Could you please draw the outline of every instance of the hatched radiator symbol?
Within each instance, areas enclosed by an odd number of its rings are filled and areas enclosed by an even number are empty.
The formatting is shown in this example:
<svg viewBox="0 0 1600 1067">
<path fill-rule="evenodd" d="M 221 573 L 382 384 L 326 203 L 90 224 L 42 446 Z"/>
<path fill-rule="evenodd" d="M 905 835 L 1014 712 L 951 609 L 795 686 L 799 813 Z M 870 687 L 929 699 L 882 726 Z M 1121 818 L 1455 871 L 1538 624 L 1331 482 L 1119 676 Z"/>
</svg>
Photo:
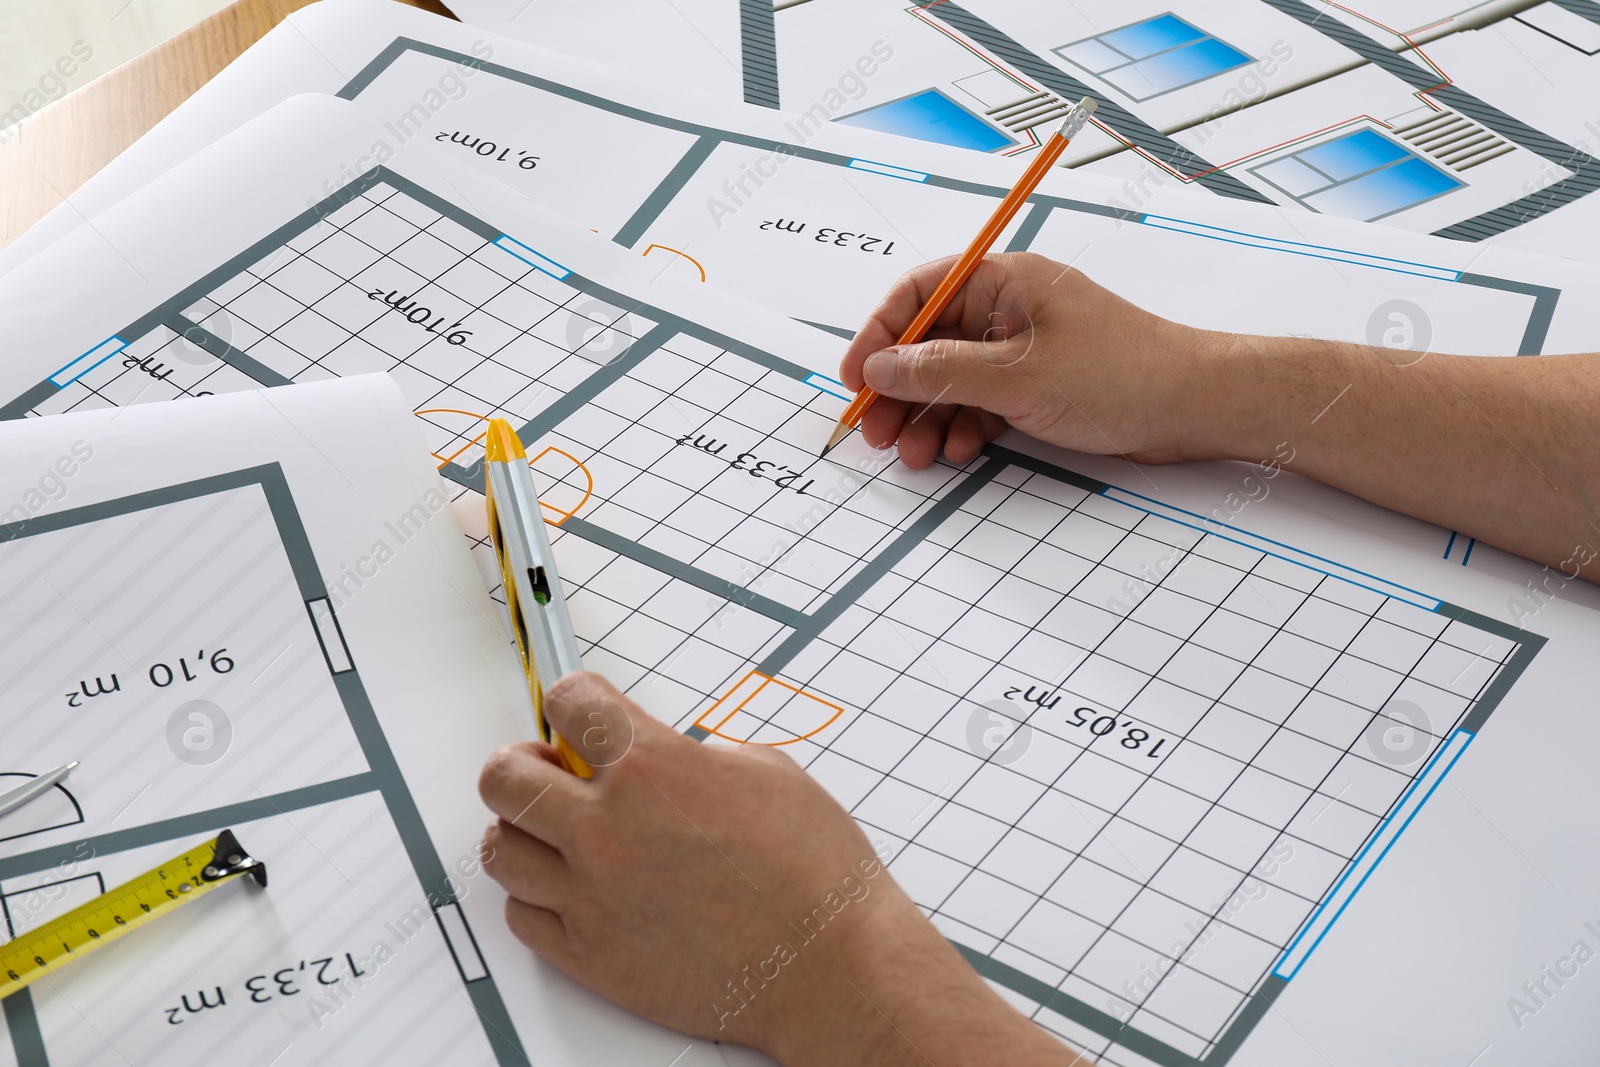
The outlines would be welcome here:
<svg viewBox="0 0 1600 1067">
<path fill-rule="evenodd" d="M 1040 91 L 1014 102 L 990 109 L 985 112 L 985 116 L 1014 134 L 1019 134 L 1034 127 L 1053 121 L 1059 121 L 1070 109 L 1070 104 L 1048 92 Z"/>
<path fill-rule="evenodd" d="M 1487 129 L 1452 111 L 1425 117 L 1394 129 L 1394 134 L 1440 163 L 1457 171 L 1464 171 L 1512 151 L 1514 146 Z"/>
</svg>

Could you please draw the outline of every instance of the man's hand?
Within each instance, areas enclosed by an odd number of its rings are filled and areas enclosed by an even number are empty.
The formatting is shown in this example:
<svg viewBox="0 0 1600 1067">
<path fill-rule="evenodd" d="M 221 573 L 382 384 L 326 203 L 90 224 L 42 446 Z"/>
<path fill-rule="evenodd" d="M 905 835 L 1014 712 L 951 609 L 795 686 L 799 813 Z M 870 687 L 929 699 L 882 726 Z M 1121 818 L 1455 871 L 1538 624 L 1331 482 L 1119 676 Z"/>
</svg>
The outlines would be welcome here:
<svg viewBox="0 0 1600 1067">
<path fill-rule="evenodd" d="M 597 771 L 585 781 L 560 768 L 554 749 L 540 742 L 509 746 L 490 757 L 480 781 L 482 796 L 499 819 L 487 832 L 485 869 L 508 890 L 507 921 L 517 937 L 583 985 L 657 1022 L 695 1036 L 752 1045 L 790 1064 L 926 1064 L 919 1046 L 943 1052 L 938 1063 L 1061 1063 L 1072 1055 L 997 998 L 900 891 L 851 817 L 787 756 L 767 746 L 700 745 L 656 721 L 597 674 L 564 677 L 545 696 L 545 711 L 553 726 Z M 998 1043 L 1000 1057 L 953 1058 L 951 1051 L 979 1041 Z"/>
<path fill-rule="evenodd" d="M 926 467 L 944 452 L 952 463 L 964 464 L 1009 425 L 1045 441 L 1086 452 L 1125 454 L 1148 463 L 1194 458 L 1206 430 L 1195 387 L 1206 380 L 1204 363 L 1224 356 L 1230 337 L 1175 324 L 1130 304 L 1073 269 L 1032 253 L 1007 253 L 986 257 L 921 343 L 902 347 L 893 345 L 952 265 L 955 256 L 919 266 L 898 280 L 847 349 L 840 368 L 844 385 L 857 392 L 866 384 L 882 394 L 861 423 L 866 442 L 880 449 L 898 442 L 902 460 L 914 468 Z"/>
<path fill-rule="evenodd" d="M 1600 577 L 1600 355 L 1473 357 L 1409 352 L 1317 339 L 1256 337 L 1189 328 L 1141 310 L 1068 267 L 1036 255 L 1008 253 L 986 257 L 935 324 L 928 341 L 900 348 L 893 345 L 952 264 L 950 258 L 916 268 L 900 279 L 849 346 L 841 362 L 841 379 L 853 391 L 869 385 L 882 395 L 862 420 L 863 437 L 876 448 L 899 445 L 901 459 L 912 468 L 927 467 L 942 453 L 963 465 L 1009 425 L 1047 442 L 1088 453 L 1121 454 L 1146 464 L 1196 460 L 1265 461 L 1559 569 L 1565 579 Z"/>
</svg>

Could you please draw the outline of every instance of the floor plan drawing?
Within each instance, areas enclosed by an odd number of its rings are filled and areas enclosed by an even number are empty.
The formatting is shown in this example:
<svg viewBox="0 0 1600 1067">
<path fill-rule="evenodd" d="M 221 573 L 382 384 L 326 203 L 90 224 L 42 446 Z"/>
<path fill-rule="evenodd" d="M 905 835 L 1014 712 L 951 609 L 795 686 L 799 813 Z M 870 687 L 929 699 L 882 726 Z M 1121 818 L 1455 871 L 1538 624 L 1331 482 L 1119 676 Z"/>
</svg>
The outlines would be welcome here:
<svg viewBox="0 0 1600 1067">
<path fill-rule="evenodd" d="M 879 60 L 860 102 L 843 95 L 814 114 L 801 104 L 783 111 L 711 101 L 499 38 L 394 5 L 332 0 L 297 13 L 167 124 L 162 141 L 129 166 L 147 178 L 298 92 L 337 93 L 375 117 L 367 146 L 340 159 L 317 200 L 373 167 L 437 151 L 631 250 L 654 268 L 703 282 L 839 334 L 852 332 L 895 278 L 917 263 L 960 251 L 1014 180 L 1025 161 L 883 134 L 832 120 L 877 98 L 911 100 L 908 113 L 944 115 L 961 94 L 952 84 L 920 103 L 929 69 L 903 36 L 952 44 L 924 24 L 945 7 L 887 12 L 898 42 L 894 58 Z M 1511 329 L 1549 318 L 1543 353 L 1581 350 L 1593 330 L 1580 304 L 1558 298 L 1586 272 L 1574 265 L 1561 277 L 1502 248 L 1425 238 L 1398 228 L 1411 212 L 1435 210 L 1485 193 L 1475 187 L 1446 192 L 1368 228 L 1326 212 L 1271 207 L 1144 174 L 1160 168 L 1129 151 L 1105 158 L 1138 160 L 1131 174 L 1053 173 L 995 247 L 1036 251 L 1072 264 L 1158 314 L 1196 325 L 1264 333 L 1291 331 L 1365 343 L 1387 343 L 1368 321 L 1388 300 L 1406 299 L 1432 323 L 1415 343 L 1466 354 L 1515 354 L 1540 330 Z M 1308 205 L 1367 202 L 1388 212 L 1393 183 L 1428 170 L 1388 148 L 1392 130 L 1351 128 L 1338 146 L 1307 139 L 1240 164 L 1221 176 L 1268 195 L 1300 197 Z M 1271 56 L 1271 45 L 1190 12 L 1210 38 L 1253 55 Z M 1321 63 L 1343 48 L 1310 31 L 1293 43 L 1296 61 Z M 781 19 L 826 17 L 833 0 L 813 0 L 775 13 Z M 1224 117 L 1208 147 L 1275 99 Z M 1093 152 L 1116 145 L 1102 130 L 1084 130 L 1073 147 Z M 124 183 L 110 179 L 93 203 L 77 198 L 91 219 Z M 1113 26 L 1050 29 L 1058 46 Z M 1151 98 L 1150 105 L 1217 88 L 1208 80 Z M 1571 231 L 1552 214 L 1513 228 Z M 1470 170 L 1474 175 L 1518 157 L 1508 152 Z M 1347 296 L 1337 302 L 1313 298 L 1331 283 Z M 295 73 L 279 80 L 259 76 L 280 64 Z M 1417 136 L 1457 138 L 1440 123 Z M 1484 276 L 1512 286 L 1485 292 Z"/>
<path fill-rule="evenodd" d="M 690 6 L 670 13 L 641 4 L 617 21 L 621 33 L 595 34 L 597 15 L 574 4 L 526 6 L 498 0 L 464 0 L 461 6 L 488 28 L 606 63 L 625 53 L 633 68 L 761 105 L 996 154 L 1029 153 L 1072 102 L 1089 93 L 1100 101 L 1099 132 L 1069 148 L 1065 162 L 1127 179 L 1130 198 L 1144 185 L 1179 182 L 1225 196 L 1392 224 L 1464 241 L 1494 240 L 1588 197 L 1600 182 L 1596 116 L 1584 107 L 1600 85 L 1600 11 L 1592 3 L 1509 0 L 1473 5 L 1430 0 L 1354 5 L 1312 0 L 1098 4 L 1028 9 L 991 0 L 850 3 L 840 0 Z M 680 72 L 671 47 L 645 47 L 648 33 L 712 55 L 702 64 L 728 73 Z M 1539 226 L 1536 241 L 1555 252 L 1564 242 L 1556 226 Z"/>
<path fill-rule="evenodd" d="M 1401 584 L 997 445 L 969 465 L 913 471 L 855 439 L 819 460 L 814 451 L 847 402 L 839 382 L 640 295 L 608 288 L 397 171 L 378 167 L 334 193 L 8 401 L 12 417 L 262 387 L 377 370 L 394 376 L 423 424 L 440 474 L 478 511 L 485 418 L 513 418 L 538 474 L 585 665 L 605 674 L 654 714 L 708 744 L 779 744 L 823 783 L 894 856 L 889 868 L 976 968 L 1039 1023 L 1113 1064 L 1224 1064 L 1301 969 L 1538 652 L 1544 640 Z M 304 762 L 273 766 L 299 803 L 383 800 L 371 816 L 415 858 L 423 853 L 358 701 L 357 671 L 339 644 L 333 591 L 290 570 L 283 626 L 313 627 L 327 658 L 306 659 L 306 711 L 344 740 L 309 781 Z M 287 568 L 296 551 L 266 474 L 246 471 L 233 481 L 123 508 L 187 508 L 248 531 Z M 1522 302 L 1514 342 L 1537 350 L 1552 297 L 1481 280 L 1404 274 Z M 0 860 L 0 890 L 19 886 L 62 857 L 30 845 L 26 860 Z M 87 655 L 69 671 L 140 700 L 139 681 Z M 494 982 L 450 941 L 477 1009 L 493 1004 Z M 155 787 L 138 803 L 158 820 L 184 817 Z M 521 1062 L 483 1027 L 484 1062 Z M 232 798 L 246 843 L 259 800 Z M 102 529 L 92 514 L 50 536 Z M 167 657 L 216 642 L 190 634 Z M 83 798 L 91 833 L 102 815 L 97 798 Z M 419 865 L 410 875 L 426 887 L 439 873 Z"/>
<path fill-rule="evenodd" d="M 556 195 L 615 242 L 649 257 L 687 256 L 701 279 L 791 316 L 840 333 L 851 334 L 871 305 L 862 295 L 879 293 L 909 266 L 959 247 L 1007 192 L 1005 185 L 976 182 L 963 175 L 934 173 L 682 120 L 424 42 L 397 39 L 342 88 L 340 95 L 383 112 L 405 100 L 412 87 L 451 69 L 475 67 L 507 104 L 553 116 L 543 138 L 557 154 L 565 140 L 599 128 L 620 143 L 652 143 L 651 164 L 632 168 L 625 193 L 610 189 L 602 203 L 589 184 L 577 189 L 578 174 L 544 177 L 536 170 L 507 179 L 526 191 Z M 1245 270 L 1262 285 L 1284 285 L 1302 333 L 1324 309 L 1309 305 L 1303 295 L 1329 283 L 1328 263 L 1341 272 L 1340 283 L 1355 269 L 1387 292 L 1426 280 L 1528 294 L 1535 302 L 1514 301 L 1516 319 L 1529 328 L 1501 343 L 1507 352 L 1537 352 L 1539 324 L 1554 314 L 1556 293 L 1517 281 L 1481 279 L 1471 272 L 1343 248 L 1299 235 L 1286 239 L 1140 209 L 1136 201 L 1098 204 L 1042 191 L 1001 239 L 1004 250 L 1042 252 L 1096 274 L 1140 264 L 1154 281 L 1149 295 L 1124 293 L 1154 311 L 1198 324 L 1197 304 L 1209 310 L 1217 323 L 1257 320 L 1270 300 L 1240 305 L 1242 286 L 1219 287 L 1190 302 L 1180 295 L 1207 278 Z M 1448 294 L 1435 283 L 1416 297 L 1436 323 L 1453 319 L 1456 297 L 1466 306 L 1487 295 L 1462 289 Z M 1118 247 L 1142 226 L 1163 231 L 1149 255 L 1134 258 Z M 1167 265 L 1191 241 L 1208 270 L 1173 272 Z M 1364 341 L 1365 322 L 1341 324 L 1326 334 Z M 460 119 L 487 122 L 493 112 L 480 100 Z M 768 175 L 730 194 L 727 179 L 763 173 Z M 1176 272 L 1186 279 L 1183 290 L 1168 284 Z M 1293 186 L 1307 197 L 1325 195 L 1302 185 Z M 1230 257 L 1238 263 L 1218 270 L 1216 260 Z M 563 155 L 552 166 L 579 166 Z M 1435 344 L 1471 344 L 1435 336 Z"/>
<path fill-rule="evenodd" d="M 862 579 L 860 600 L 838 595 L 819 621 L 765 654 L 753 673 L 781 690 L 743 680 L 695 720 L 694 735 L 786 746 L 896 855 L 889 868 L 967 958 L 1037 1020 L 1112 1064 L 1224 1063 L 1306 960 L 1541 646 L 1541 639 L 1407 589 L 1004 449 L 995 448 Z M 1381 738 L 1394 725 L 1407 735 L 1399 752 Z"/>
<path fill-rule="evenodd" d="M 274 464 L 0 525 L 0 565 L 12 610 L 0 670 L 8 679 L 3 770 L 29 775 L 74 758 L 83 764 L 66 797 L 7 817 L 27 819 L 0 842 L 0 896 L 7 939 L 37 926 L 224 828 L 272 862 L 269 920 L 246 893 L 224 892 L 101 952 L 93 967 L 69 969 L 4 1000 L 8 1044 L 0 1061 L 23 1067 L 162 1059 L 199 1064 L 237 1041 L 283 1042 L 281 1063 L 309 1062 L 295 1035 L 328 1027 L 344 1042 L 361 1040 L 358 1019 L 391 1033 L 394 1043 L 430 1042 L 454 1063 L 527 1063 L 438 854 L 402 776 L 346 642 L 288 484 Z M 178 1025 L 191 1040 L 179 1058 L 164 1042 Z M 161 1001 L 109 995 L 132 981 Z M 159 589 L 162 619 L 180 622 L 150 625 Z"/>
</svg>

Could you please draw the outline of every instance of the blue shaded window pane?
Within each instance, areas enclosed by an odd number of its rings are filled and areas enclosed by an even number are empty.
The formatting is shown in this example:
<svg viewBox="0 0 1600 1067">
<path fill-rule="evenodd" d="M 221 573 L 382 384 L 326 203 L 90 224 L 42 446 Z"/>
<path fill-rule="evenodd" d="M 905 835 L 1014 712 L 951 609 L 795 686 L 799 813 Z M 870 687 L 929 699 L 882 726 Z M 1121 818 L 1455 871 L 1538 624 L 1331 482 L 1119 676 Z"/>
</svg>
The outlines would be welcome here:
<svg viewBox="0 0 1600 1067">
<path fill-rule="evenodd" d="M 1371 130 L 1364 130 L 1297 153 L 1298 158 L 1324 172 L 1336 181 L 1346 179 L 1411 155 L 1406 149 Z"/>
<path fill-rule="evenodd" d="M 1305 196 L 1331 184 L 1330 179 L 1309 167 L 1292 155 L 1255 168 L 1254 172 L 1293 196 Z"/>
<path fill-rule="evenodd" d="M 1140 64 L 1134 64 L 1104 72 L 1101 76 L 1104 80 L 1129 97 L 1138 101 L 1146 100 L 1159 92 L 1147 78 Z"/>
<path fill-rule="evenodd" d="M 1202 32 L 1172 14 L 1165 14 L 1155 18 L 1100 35 L 1099 39 L 1121 51 L 1133 59 L 1140 59 L 1204 37 Z"/>
<path fill-rule="evenodd" d="M 1170 13 L 1052 49 L 1057 56 L 1098 76 L 1132 99 L 1142 100 L 1192 84 L 1252 62 L 1252 58 Z"/>
<path fill-rule="evenodd" d="M 1108 72 L 1102 76 L 1135 99 L 1142 99 L 1202 80 L 1222 72 L 1251 62 L 1250 58 L 1223 42 L 1213 39 L 1207 39 L 1178 49 L 1166 52 L 1121 69 Z"/>
<path fill-rule="evenodd" d="M 1462 183 L 1420 159 L 1414 157 L 1403 162 L 1307 197 L 1305 203 L 1320 212 L 1367 221 L 1383 217 L 1460 187 Z"/>
<path fill-rule="evenodd" d="M 839 118 L 837 122 L 942 144 L 987 152 L 1013 145 L 1014 141 L 936 89 L 928 90 Z"/>
<path fill-rule="evenodd" d="M 1094 38 L 1055 49 L 1056 54 L 1097 74 L 1113 67 L 1123 66 L 1128 62 L 1128 58 Z"/>
</svg>

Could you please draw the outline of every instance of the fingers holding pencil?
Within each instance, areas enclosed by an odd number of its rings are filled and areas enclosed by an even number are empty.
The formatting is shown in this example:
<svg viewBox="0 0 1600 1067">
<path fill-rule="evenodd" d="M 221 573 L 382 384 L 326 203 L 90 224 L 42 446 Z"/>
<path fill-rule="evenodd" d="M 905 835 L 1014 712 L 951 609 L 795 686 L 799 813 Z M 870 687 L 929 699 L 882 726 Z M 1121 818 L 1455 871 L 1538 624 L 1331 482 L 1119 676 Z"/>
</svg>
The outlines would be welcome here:
<svg viewBox="0 0 1600 1067">
<path fill-rule="evenodd" d="M 924 468 L 944 452 L 952 462 L 966 462 L 1005 428 L 1005 418 L 992 412 L 1005 410 L 1008 391 L 989 371 L 1017 361 L 1016 352 L 1032 322 L 1026 304 L 1007 291 L 1015 286 L 1014 253 L 987 257 L 937 320 L 922 342 L 908 346 L 895 343 L 952 263 L 955 256 L 919 266 L 898 280 L 858 333 L 842 357 L 840 377 L 853 392 L 869 387 L 880 395 L 863 416 L 859 425 L 866 443 L 877 450 L 898 443 L 902 459 L 913 468 Z"/>
<path fill-rule="evenodd" d="M 1058 128 L 1043 144 L 1035 157 L 962 254 L 952 260 L 940 261 L 945 267 L 944 273 L 898 338 L 899 345 L 909 345 L 922 341 L 932 328 L 941 323 L 996 241 L 1062 154 L 1068 142 L 1087 121 L 1097 107 L 1094 100 L 1087 97 L 1074 106 Z M 857 395 L 840 418 L 821 453 L 825 455 L 856 427 L 878 399 L 879 395 L 868 382 L 858 389 Z M 950 323 L 959 323 L 967 303 Z"/>
</svg>

